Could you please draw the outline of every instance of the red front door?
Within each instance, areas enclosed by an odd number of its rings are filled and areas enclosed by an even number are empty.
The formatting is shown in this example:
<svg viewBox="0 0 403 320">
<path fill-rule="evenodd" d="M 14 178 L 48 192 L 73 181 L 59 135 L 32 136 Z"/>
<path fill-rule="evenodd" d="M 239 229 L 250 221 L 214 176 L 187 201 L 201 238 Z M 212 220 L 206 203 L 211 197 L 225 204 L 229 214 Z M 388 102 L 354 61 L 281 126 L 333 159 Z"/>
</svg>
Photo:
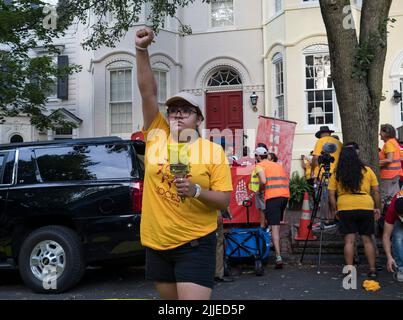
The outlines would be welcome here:
<svg viewBox="0 0 403 320">
<path fill-rule="evenodd" d="M 242 136 L 235 137 L 236 129 L 243 129 L 243 102 L 242 91 L 235 91 L 231 92 L 206 93 L 206 129 L 211 129 L 209 130 L 217 129 L 221 131 L 225 129 L 231 129 L 234 139 L 241 139 L 240 143 L 242 143 Z"/>
</svg>

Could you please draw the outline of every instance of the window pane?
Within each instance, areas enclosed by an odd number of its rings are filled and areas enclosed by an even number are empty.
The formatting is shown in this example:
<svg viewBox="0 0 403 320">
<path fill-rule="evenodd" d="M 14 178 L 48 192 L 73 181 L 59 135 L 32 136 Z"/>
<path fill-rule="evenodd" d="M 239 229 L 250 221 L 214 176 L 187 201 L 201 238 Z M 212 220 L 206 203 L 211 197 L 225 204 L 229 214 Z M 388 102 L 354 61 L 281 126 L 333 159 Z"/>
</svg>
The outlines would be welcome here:
<svg viewBox="0 0 403 320">
<path fill-rule="evenodd" d="M 306 56 L 306 65 L 309 66 L 313 66 L 313 57 L 311 54 L 310 56 Z"/>
<path fill-rule="evenodd" d="M 333 103 L 331 102 L 325 102 L 325 112 L 333 112 Z"/>
<path fill-rule="evenodd" d="M 117 73 L 116 71 L 112 71 L 111 74 L 111 101 L 117 101 L 118 95 L 118 91 L 117 93 L 118 87 L 117 77 Z"/>
<path fill-rule="evenodd" d="M 233 0 L 212 0 L 211 5 L 211 23 L 212 27 L 227 26 L 233 25 Z"/>
<path fill-rule="evenodd" d="M 50 85 L 49 90 L 45 91 L 45 96 L 49 98 L 53 98 L 57 97 L 57 81 L 55 78 L 54 80 Z"/>
<path fill-rule="evenodd" d="M 326 114 L 325 117 L 326 124 L 332 124 L 333 122 L 333 114 Z"/>
<path fill-rule="evenodd" d="M 332 101 L 332 90 L 326 90 L 325 93 L 325 100 Z"/>
<path fill-rule="evenodd" d="M 124 100 L 127 101 L 131 101 L 132 99 L 132 84 L 131 77 L 132 75 L 131 70 L 125 70 L 125 77 L 124 81 L 125 85 L 125 96 Z"/>
<path fill-rule="evenodd" d="M 11 151 L 7 157 L 7 162 L 6 160 L 4 171 L 2 184 L 10 184 L 14 181 L 12 181 L 14 165 L 15 157 L 15 153 Z M 3 155 L 1 160 L 2 164 L 0 165 L 3 165 L 3 160 L 4 162 Z"/>
<path fill-rule="evenodd" d="M 315 102 L 315 107 L 317 108 L 321 108 L 323 112 L 323 102 L 319 101 L 321 102 Z"/>
<path fill-rule="evenodd" d="M 129 178 L 132 170 L 131 158 L 129 151 L 129 146 L 125 145 L 99 145 L 97 146 L 80 146 L 44 149 L 39 149 L 35 150 L 38 165 L 41 178 L 44 182 L 59 181 L 94 180 L 99 179 Z"/>
<path fill-rule="evenodd" d="M 316 101 L 321 100 L 323 100 L 323 91 L 315 91 L 315 99 Z"/>
<path fill-rule="evenodd" d="M 314 76 L 314 74 L 313 67 L 307 67 L 305 68 L 306 70 L 306 78 L 313 78 Z"/>
<path fill-rule="evenodd" d="M 132 103 L 113 103 L 110 105 L 111 111 L 111 133 L 130 133 L 132 130 Z"/>
<path fill-rule="evenodd" d="M 238 85 L 242 84 L 242 81 L 239 75 L 231 70 L 226 68 L 223 68 L 213 74 L 210 78 L 208 82 L 208 86 L 221 86 L 234 85 Z"/>
<path fill-rule="evenodd" d="M 314 89 L 314 79 L 307 79 L 306 82 L 306 89 Z"/>
<path fill-rule="evenodd" d="M 18 163 L 18 179 L 17 177 L 18 184 L 33 184 L 38 182 L 37 178 L 35 174 L 35 166 L 31 151 L 27 149 L 22 151 L 19 156 Z"/>
</svg>

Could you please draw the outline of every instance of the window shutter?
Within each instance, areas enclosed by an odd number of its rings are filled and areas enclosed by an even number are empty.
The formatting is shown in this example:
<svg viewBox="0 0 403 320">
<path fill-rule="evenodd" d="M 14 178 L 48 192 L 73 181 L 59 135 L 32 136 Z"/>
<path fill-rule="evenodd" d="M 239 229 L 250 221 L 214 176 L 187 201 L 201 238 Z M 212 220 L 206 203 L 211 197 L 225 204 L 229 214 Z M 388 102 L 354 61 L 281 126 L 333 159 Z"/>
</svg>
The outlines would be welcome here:
<svg viewBox="0 0 403 320">
<path fill-rule="evenodd" d="M 68 100 L 68 76 L 66 73 L 66 75 L 58 77 L 57 86 L 57 98 L 64 100 Z M 58 58 L 58 69 L 63 68 L 68 66 L 69 65 L 68 56 L 66 55 L 59 55 Z"/>
</svg>

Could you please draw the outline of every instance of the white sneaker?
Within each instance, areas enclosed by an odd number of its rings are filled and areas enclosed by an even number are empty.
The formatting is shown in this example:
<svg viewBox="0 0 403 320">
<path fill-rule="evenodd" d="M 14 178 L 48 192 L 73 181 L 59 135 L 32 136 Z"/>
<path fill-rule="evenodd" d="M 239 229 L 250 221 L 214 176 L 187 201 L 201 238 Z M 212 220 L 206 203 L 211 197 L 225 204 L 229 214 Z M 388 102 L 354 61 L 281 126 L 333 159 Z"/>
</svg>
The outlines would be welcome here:
<svg viewBox="0 0 403 320">
<path fill-rule="evenodd" d="M 398 271 L 395 273 L 395 277 L 398 282 L 403 282 L 403 271 Z"/>
</svg>

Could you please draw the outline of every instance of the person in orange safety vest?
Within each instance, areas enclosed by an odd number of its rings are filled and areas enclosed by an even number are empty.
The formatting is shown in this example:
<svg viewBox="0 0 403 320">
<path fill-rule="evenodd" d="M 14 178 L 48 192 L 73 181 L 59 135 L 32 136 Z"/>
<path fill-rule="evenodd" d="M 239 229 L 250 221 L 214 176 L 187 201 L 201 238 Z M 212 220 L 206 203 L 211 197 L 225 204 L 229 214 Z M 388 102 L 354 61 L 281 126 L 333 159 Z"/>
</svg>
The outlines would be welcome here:
<svg viewBox="0 0 403 320">
<path fill-rule="evenodd" d="M 382 124 L 380 128 L 380 135 L 381 139 L 385 142 L 382 149 L 379 153 L 380 179 L 380 186 L 382 201 L 384 204 L 387 200 L 387 199 L 392 197 L 400 190 L 399 183 L 402 167 L 401 168 L 400 146 L 396 138 L 396 130 L 392 125 L 388 124 Z"/>
<path fill-rule="evenodd" d="M 276 256 L 276 261 L 275 265 L 276 269 L 282 269 L 283 263 L 280 251 L 280 224 L 290 196 L 289 185 L 289 180 L 284 170 L 283 166 L 279 163 L 268 159 L 275 159 L 276 157 L 269 157 L 268 150 L 262 147 L 258 147 L 255 151 L 255 155 L 258 157 L 259 163 L 259 167 L 264 168 L 258 174 L 260 183 L 264 186 L 265 213 L 268 223 L 272 229 L 272 235 Z"/>
</svg>

